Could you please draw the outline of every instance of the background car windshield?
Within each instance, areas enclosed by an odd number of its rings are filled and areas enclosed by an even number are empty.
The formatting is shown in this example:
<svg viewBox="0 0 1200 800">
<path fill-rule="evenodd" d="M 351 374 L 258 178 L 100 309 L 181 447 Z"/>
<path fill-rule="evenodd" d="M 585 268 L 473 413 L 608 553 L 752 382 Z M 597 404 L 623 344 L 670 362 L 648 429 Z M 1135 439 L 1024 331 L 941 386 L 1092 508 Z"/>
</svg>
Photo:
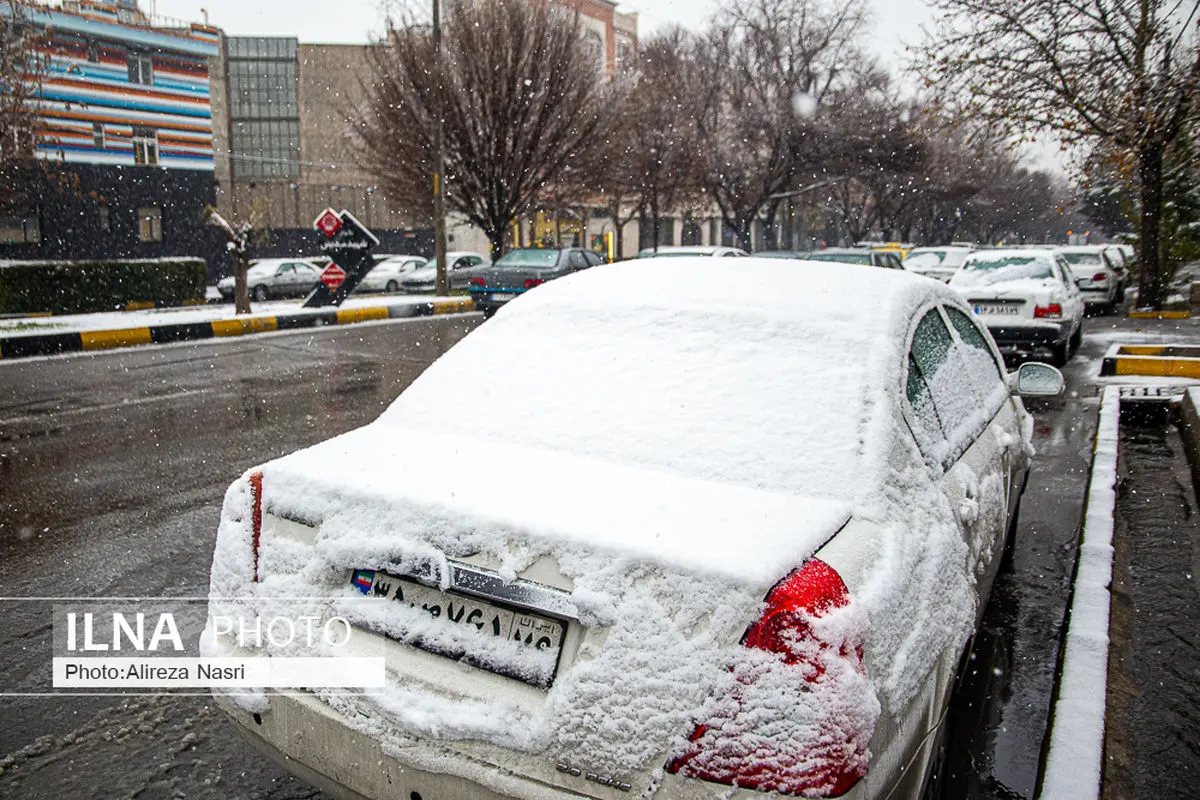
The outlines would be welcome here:
<svg viewBox="0 0 1200 800">
<path fill-rule="evenodd" d="M 1033 256 L 1014 256 L 994 259 L 972 261 L 965 265 L 961 271 L 954 276 L 953 283 L 957 285 L 987 285 L 1025 279 L 1045 279 L 1053 277 L 1049 263 Z"/>
<path fill-rule="evenodd" d="M 911 253 L 904 261 L 905 267 L 929 267 L 941 265 L 946 256 L 946 251 L 921 251 Z"/>
<path fill-rule="evenodd" d="M 519 249 L 510 251 L 496 262 L 496 266 L 539 267 L 553 267 L 558 261 L 558 251 L 546 249 Z"/>
<path fill-rule="evenodd" d="M 869 253 L 853 254 L 809 253 L 804 258 L 810 260 L 862 264 L 871 264 L 871 257 Z"/>
<path fill-rule="evenodd" d="M 1099 253 L 1075 252 L 1060 253 L 1064 259 L 1070 264 L 1077 265 L 1097 265 L 1101 263 L 1101 259 Z"/>
</svg>

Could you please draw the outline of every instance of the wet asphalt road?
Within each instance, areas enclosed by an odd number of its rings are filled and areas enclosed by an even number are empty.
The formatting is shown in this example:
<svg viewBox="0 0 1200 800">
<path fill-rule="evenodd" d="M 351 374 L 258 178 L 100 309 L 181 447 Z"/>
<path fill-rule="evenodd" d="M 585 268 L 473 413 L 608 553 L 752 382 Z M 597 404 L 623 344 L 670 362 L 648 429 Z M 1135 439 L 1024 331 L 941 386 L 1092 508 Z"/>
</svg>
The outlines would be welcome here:
<svg viewBox="0 0 1200 800">
<path fill-rule="evenodd" d="M 372 421 L 428 364 L 479 323 L 479 315 L 246 337 L 242 340 L 142 348 L 98 354 L 0 364 L 0 597 L 204 595 L 221 500 L 230 481 L 250 466 Z M 122 702 L 111 697 L 0 697 L 0 797 L 311 798 L 318 794 L 250 753 L 217 711 L 202 697 L 140 697 Z M 45 604 L 5 602 L 0 609 L 0 691 L 44 690 L 50 661 L 49 612 Z"/>
<path fill-rule="evenodd" d="M 481 321 L 471 316 L 258 336 L 236 341 L 155 347 L 0 365 L 0 596 L 203 595 L 222 494 L 231 480 L 249 466 L 369 422 L 430 362 Z M 997 581 L 966 682 L 956 704 L 946 797 L 1001 798 L 1033 796 L 1051 692 L 1098 404 L 1091 378 L 1104 343 L 1088 341 L 1066 371 L 1070 388 L 1067 396 L 1035 405 L 1038 460 L 1023 502 L 1012 568 Z M 317 793 L 252 755 L 203 697 L 4 698 L 0 700 L 0 797 L 317 797 Z M 0 632 L 0 689 L 26 692 L 43 686 L 50 655 L 46 608 L 9 603 Z"/>
</svg>

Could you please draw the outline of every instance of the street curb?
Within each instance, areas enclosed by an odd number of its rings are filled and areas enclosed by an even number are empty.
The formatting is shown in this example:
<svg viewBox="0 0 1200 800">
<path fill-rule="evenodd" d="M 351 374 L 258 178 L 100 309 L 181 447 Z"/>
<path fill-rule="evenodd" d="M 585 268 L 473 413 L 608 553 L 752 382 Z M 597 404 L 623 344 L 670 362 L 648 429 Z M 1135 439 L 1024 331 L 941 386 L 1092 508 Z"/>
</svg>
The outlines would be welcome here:
<svg viewBox="0 0 1200 800">
<path fill-rule="evenodd" d="M 1129 375 L 1188 378 L 1200 380 L 1200 348 L 1181 345 L 1126 345 L 1117 343 L 1110 346 L 1103 358 L 1100 370 L 1101 377 Z"/>
<path fill-rule="evenodd" d="M 1132 319 L 1178 320 L 1183 319 L 1189 319 L 1191 315 L 1190 311 L 1180 310 L 1175 311 L 1169 310 L 1163 311 L 1130 311 L 1127 316 Z"/>
<path fill-rule="evenodd" d="M 474 302 L 468 297 L 458 298 L 437 298 L 423 302 L 398 305 L 361 307 L 349 309 L 320 309 L 268 316 L 251 316 L 205 322 L 173 324 L 115 329 L 0 337 L 0 359 L 69 353 L 247 335 L 267 332 L 352 324 L 376 320 L 409 318 L 475 311 Z"/>
<path fill-rule="evenodd" d="M 1120 387 L 1110 386 L 1104 390 L 1094 445 L 1092 465 L 1085 507 L 1083 528 L 1066 625 L 1065 642 L 1054 705 L 1045 768 L 1038 797 L 1048 800 L 1094 800 L 1100 796 L 1107 701 L 1107 678 L 1111 597 L 1110 590 L 1114 551 L 1112 547 L 1120 408 Z"/>
</svg>

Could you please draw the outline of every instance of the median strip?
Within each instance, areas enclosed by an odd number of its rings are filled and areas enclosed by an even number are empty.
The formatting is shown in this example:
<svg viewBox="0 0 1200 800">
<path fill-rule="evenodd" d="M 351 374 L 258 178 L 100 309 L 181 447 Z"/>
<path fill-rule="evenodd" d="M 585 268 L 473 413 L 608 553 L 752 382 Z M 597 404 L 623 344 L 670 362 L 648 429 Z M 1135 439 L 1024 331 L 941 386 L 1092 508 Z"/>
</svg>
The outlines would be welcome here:
<svg viewBox="0 0 1200 800">
<path fill-rule="evenodd" d="M 1133 345 L 1113 344 L 1105 354 L 1100 371 L 1100 376 L 1128 376 L 1132 375 L 1200 379 L 1200 347 L 1176 345 Z"/>
<path fill-rule="evenodd" d="M 159 344 L 317 327 L 328 325 L 344 325 L 372 321 L 469 312 L 474 310 L 474 302 L 468 297 L 436 298 L 421 302 L 339 309 L 325 309 L 294 313 L 147 326 L 0 337 L 0 358 L 6 359 L 127 347 L 148 344 Z"/>
</svg>

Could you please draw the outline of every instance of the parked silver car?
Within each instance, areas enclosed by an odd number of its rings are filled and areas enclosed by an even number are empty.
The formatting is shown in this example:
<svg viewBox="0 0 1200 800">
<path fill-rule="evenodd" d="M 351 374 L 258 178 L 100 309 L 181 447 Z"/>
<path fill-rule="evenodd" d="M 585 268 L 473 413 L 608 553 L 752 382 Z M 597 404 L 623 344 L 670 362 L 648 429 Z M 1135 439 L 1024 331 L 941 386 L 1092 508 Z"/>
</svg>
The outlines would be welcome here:
<svg viewBox="0 0 1200 800">
<path fill-rule="evenodd" d="M 490 265 L 490 260 L 479 253 L 464 251 L 455 251 L 446 253 L 446 261 L 451 291 L 467 289 L 471 277 L 477 273 L 479 269 Z M 412 272 L 401 280 L 401 287 L 405 293 L 431 293 L 435 291 L 437 273 L 435 260 L 431 259 L 424 266 Z"/>
<path fill-rule="evenodd" d="M 307 295 L 320 281 L 321 268 L 309 261 L 298 259 L 263 259 L 252 262 L 247 274 L 250 297 L 261 302 L 275 297 L 298 296 Z M 232 300 L 235 292 L 235 281 L 232 275 L 218 281 L 217 288 L 224 300 Z"/>
<path fill-rule="evenodd" d="M 426 265 L 429 260 L 422 256 L 416 255 L 407 255 L 390 257 L 381 261 L 365 276 L 357 287 L 358 291 L 373 291 L 394 293 L 400 290 L 402 280 L 411 276 Z"/>
</svg>

